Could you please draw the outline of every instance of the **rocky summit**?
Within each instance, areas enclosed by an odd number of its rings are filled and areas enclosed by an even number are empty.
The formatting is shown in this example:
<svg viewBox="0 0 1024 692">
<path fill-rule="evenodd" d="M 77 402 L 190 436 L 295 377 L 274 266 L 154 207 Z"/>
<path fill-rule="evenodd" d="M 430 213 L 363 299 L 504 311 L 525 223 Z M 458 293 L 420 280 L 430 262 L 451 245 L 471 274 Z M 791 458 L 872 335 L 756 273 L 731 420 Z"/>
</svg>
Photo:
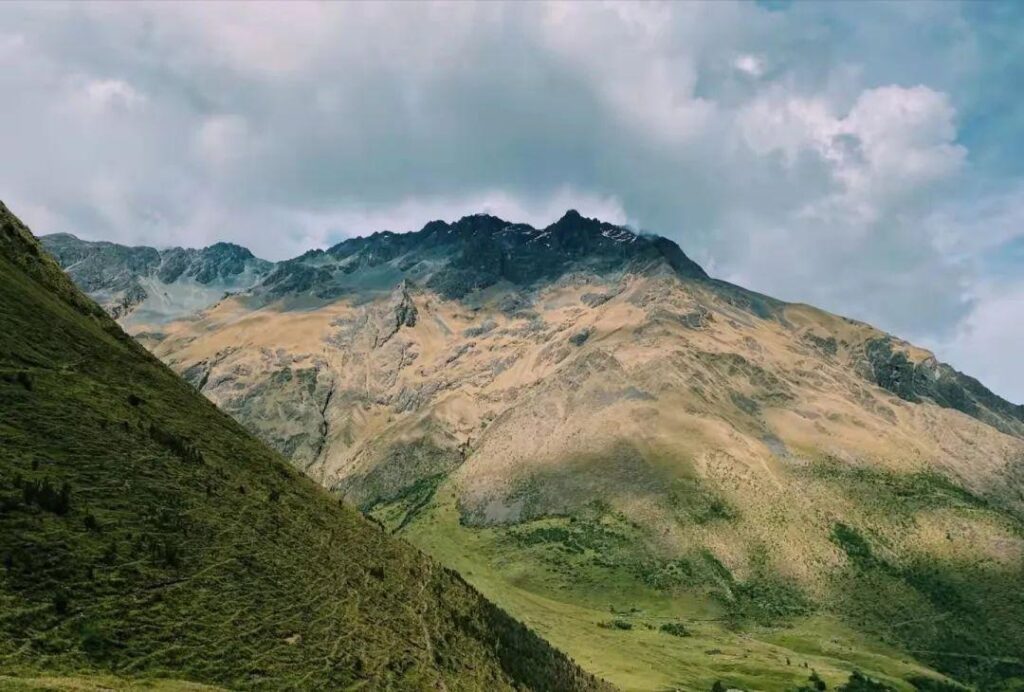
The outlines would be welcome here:
<svg viewBox="0 0 1024 692">
<path fill-rule="evenodd" d="M 391 287 L 401 278 L 413 281 L 447 299 L 457 299 L 504 282 L 526 288 L 555 279 L 573 270 L 599 273 L 663 262 L 684 276 L 703 277 L 705 272 L 682 253 L 678 246 L 661 237 L 640 235 L 628 229 L 585 218 L 570 209 L 561 220 L 543 229 L 508 222 L 485 214 L 471 215 L 451 224 L 440 221 L 430 222 L 421 231 L 399 234 L 387 231 L 347 240 L 324 251 L 313 251 L 293 260 L 280 263 L 258 290 L 274 297 L 308 293 L 320 298 L 335 298 L 352 291 Z"/>
<path fill-rule="evenodd" d="M 792 689 L 806 684 L 810 670 L 833 687 L 858 670 L 892 689 L 958 689 L 961 683 L 1002 690 L 1024 672 L 1024 410 L 913 345 L 864 324 L 805 305 L 790 304 L 711 278 L 670 240 L 569 213 L 543 230 L 481 214 L 407 233 L 378 232 L 270 266 L 246 258 L 251 285 L 205 303 L 166 307 L 154 320 L 107 305 L 137 339 L 237 421 L 285 454 L 294 465 L 392 531 L 436 557 L 595 673 L 627 689 L 709 689 L 716 681 L 744 689 Z M 99 257 L 163 257 L 155 251 L 82 243 L 77 254 L 60 250 L 67 236 L 42 239 L 82 287 L 101 300 L 155 273 L 160 261 L 123 260 L 108 274 L 81 267 L 109 265 Z"/>
</svg>

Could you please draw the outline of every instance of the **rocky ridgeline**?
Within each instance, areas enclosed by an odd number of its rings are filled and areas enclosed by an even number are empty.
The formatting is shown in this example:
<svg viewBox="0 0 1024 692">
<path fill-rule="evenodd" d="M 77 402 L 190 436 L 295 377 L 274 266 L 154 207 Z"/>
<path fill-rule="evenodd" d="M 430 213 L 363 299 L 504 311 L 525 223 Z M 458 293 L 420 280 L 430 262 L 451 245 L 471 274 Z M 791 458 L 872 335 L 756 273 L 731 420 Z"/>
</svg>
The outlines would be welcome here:
<svg viewBox="0 0 1024 692">
<path fill-rule="evenodd" d="M 451 299 L 461 299 L 476 290 L 484 289 L 503 281 L 527 288 L 577 270 L 602 274 L 651 265 L 667 266 L 682 277 L 707 278 L 706 273 L 683 253 L 679 246 L 666 238 L 638 234 L 626 228 L 584 217 L 571 209 L 558 221 L 540 230 L 526 224 L 516 224 L 485 214 L 467 216 L 454 223 L 433 221 L 414 233 L 379 232 L 369 236 L 348 239 L 324 251 L 313 251 L 279 265 L 257 290 L 278 297 L 305 292 L 326 299 L 369 288 L 389 290 L 406 278 Z"/>
<path fill-rule="evenodd" d="M 859 364 L 861 373 L 869 380 L 907 401 L 914 402 L 929 400 L 945 408 L 955 409 L 980 420 L 1005 433 L 1024 437 L 1024 405 L 1015 405 L 996 395 L 976 379 L 958 371 L 946 364 L 930 357 L 915 364 L 891 337 L 880 337 L 867 342 L 863 345 L 863 359 Z"/>
<path fill-rule="evenodd" d="M 166 285 L 188 282 L 235 291 L 249 290 L 268 299 L 308 296 L 328 301 L 347 294 L 369 291 L 388 292 L 407 279 L 454 300 L 503 281 L 527 288 L 576 270 L 602 274 L 650 265 L 666 267 L 683 277 L 706 278 L 706 273 L 673 242 L 663 237 L 638 234 L 627 228 L 584 217 L 571 209 L 558 221 L 541 229 L 483 214 L 468 216 L 453 223 L 433 220 L 418 231 L 406 233 L 383 232 L 345 240 L 325 250 L 313 250 L 290 260 L 274 263 L 255 258 L 249 250 L 230 243 L 218 243 L 201 249 L 129 247 L 112 243 L 84 241 L 66 233 L 41 237 L 42 244 L 78 284 L 117 318 L 124 318 L 152 295 L 154 283 Z"/>
<path fill-rule="evenodd" d="M 233 289 L 250 287 L 270 270 L 272 263 L 257 258 L 246 248 L 230 243 L 217 243 L 201 249 L 172 248 L 161 250 L 146 246 L 130 247 L 107 242 L 88 242 L 69 234 L 55 234 L 42 237 L 43 246 L 53 255 L 77 285 L 95 298 L 116 318 L 125 317 L 149 297 L 153 285 L 189 282 L 205 287 Z"/>
</svg>

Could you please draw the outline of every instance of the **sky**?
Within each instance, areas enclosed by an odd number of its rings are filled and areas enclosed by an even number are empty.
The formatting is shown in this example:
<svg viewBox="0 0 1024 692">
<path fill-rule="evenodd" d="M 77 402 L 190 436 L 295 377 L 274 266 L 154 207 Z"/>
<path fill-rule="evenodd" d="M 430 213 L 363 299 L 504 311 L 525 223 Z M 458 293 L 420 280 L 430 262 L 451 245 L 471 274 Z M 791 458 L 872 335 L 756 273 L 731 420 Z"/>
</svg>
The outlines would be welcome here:
<svg viewBox="0 0 1024 692">
<path fill-rule="evenodd" d="M 713 275 L 786 300 L 804 302 L 868 322 L 927 348 L 1017 403 L 1024 402 L 1024 58 L 1024 3 L 968 2 L 787 3 L 478 3 L 194 4 L 0 3 L 0 198 L 39 234 L 59 232 L 132 244 L 201 246 L 219 240 L 235 241 L 272 260 L 378 230 L 415 230 L 428 221 L 484 212 L 540 226 L 569 209 L 672 238 Z"/>
</svg>

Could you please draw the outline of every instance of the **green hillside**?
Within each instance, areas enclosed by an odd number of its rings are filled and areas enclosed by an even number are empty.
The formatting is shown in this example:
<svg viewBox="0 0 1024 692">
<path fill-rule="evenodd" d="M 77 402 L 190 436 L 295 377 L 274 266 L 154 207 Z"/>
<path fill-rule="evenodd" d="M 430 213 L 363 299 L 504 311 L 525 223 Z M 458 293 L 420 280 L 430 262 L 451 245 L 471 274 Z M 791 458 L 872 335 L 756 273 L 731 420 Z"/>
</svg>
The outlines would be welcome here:
<svg viewBox="0 0 1024 692">
<path fill-rule="evenodd" d="M 0 687 L 47 688 L 37 680 L 92 680 L 173 680 L 236 688 L 366 689 L 595 689 L 603 686 L 485 599 L 453 572 L 440 567 L 328 495 L 213 406 L 135 342 L 67 280 L 26 229 L 0 204 L 0 639 Z"/>
</svg>

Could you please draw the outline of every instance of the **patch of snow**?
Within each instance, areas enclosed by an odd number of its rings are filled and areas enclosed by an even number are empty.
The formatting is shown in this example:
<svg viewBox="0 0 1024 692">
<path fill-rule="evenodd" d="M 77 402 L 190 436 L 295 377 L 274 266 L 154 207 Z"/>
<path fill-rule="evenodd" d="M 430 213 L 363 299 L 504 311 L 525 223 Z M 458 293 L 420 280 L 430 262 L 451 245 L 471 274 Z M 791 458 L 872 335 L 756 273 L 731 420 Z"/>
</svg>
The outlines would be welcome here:
<svg viewBox="0 0 1024 692">
<path fill-rule="evenodd" d="M 601 235 L 615 242 L 635 242 L 637 238 L 636 234 L 621 228 L 611 228 L 602 230 Z"/>
</svg>

